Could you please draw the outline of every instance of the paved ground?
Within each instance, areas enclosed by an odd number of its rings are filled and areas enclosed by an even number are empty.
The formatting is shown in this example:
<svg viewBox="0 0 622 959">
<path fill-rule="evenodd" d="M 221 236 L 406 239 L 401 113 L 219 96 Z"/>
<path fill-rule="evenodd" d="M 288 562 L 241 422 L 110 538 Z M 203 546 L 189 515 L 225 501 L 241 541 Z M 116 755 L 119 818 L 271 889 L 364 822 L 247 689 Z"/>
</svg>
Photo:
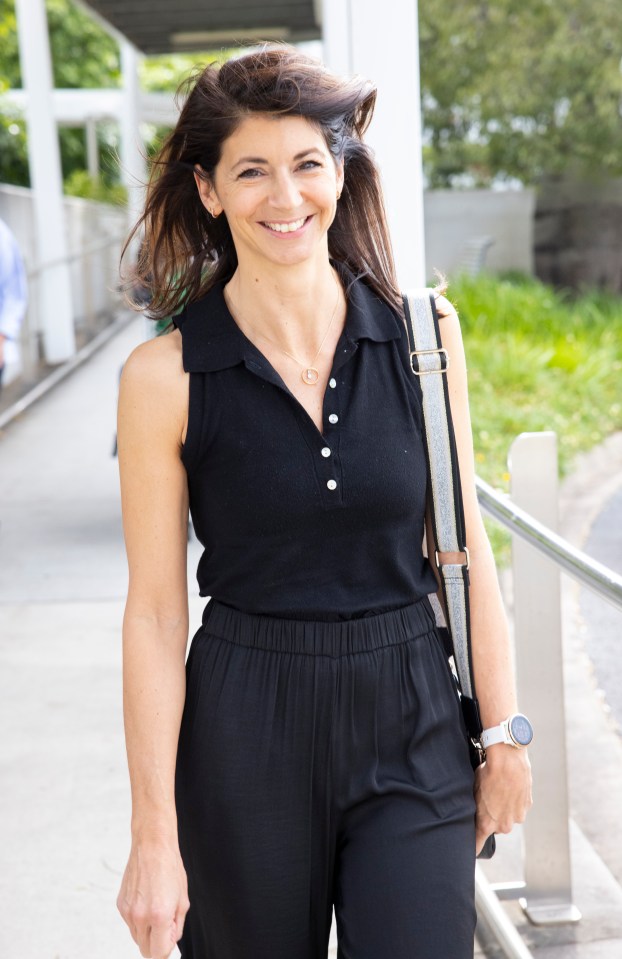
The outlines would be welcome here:
<svg viewBox="0 0 622 959">
<path fill-rule="evenodd" d="M 586 637 L 586 649 L 594 665 L 596 679 L 618 728 L 622 731 L 622 659 L 620 643 L 622 632 L 622 613 L 586 589 L 582 589 L 580 599 L 581 611 L 585 622 L 589 624 Z M 589 535 L 585 548 L 590 555 L 622 575 L 622 487 L 609 499 L 601 513 L 596 519 Z"/>
<path fill-rule="evenodd" d="M 118 366 L 143 334 L 139 320 L 0 436 L 0 719 L 4 733 L 0 742 L 0 834 L 4 867 L 0 872 L 0 955 L 9 959 L 130 959 L 139 955 L 113 905 L 128 849 L 129 800 L 121 722 L 120 635 L 126 580 L 118 497 L 117 465 L 112 457 Z M 590 624 L 580 618 L 577 591 L 566 583 L 564 609 L 566 628 L 566 684 L 575 899 L 585 918 L 578 926 L 542 931 L 526 925 L 517 903 L 506 907 L 541 959 L 616 959 L 622 955 L 622 860 L 619 818 L 622 807 L 622 741 L 598 691 L 609 673 L 596 679 L 589 656 Z M 585 539 L 617 490 L 609 473 L 618 448 L 610 447 L 601 462 L 583 464 L 564 494 L 571 519 L 565 532 L 576 541 Z M 516 879 L 522 873 L 519 829 L 500 839 L 499 855 L 484 869 L 493 881 Z M 192 626 L 199 623 L 202 605 L 193 586 L 191 609 Z M 196 569 L 197 545 L 191 543 L 189 569 Z M 603 520 L 605 532 L 620 519 Z"/>
</svg>

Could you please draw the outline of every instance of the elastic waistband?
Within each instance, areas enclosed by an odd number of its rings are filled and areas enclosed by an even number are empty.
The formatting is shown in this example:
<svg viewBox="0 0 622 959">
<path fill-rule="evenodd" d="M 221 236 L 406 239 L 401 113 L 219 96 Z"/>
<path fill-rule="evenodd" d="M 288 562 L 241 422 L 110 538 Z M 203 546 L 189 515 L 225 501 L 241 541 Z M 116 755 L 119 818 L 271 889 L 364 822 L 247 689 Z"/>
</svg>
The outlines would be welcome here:
<svg viewBox="0 0 622 959">
<path fill-rule="evenodd" d="M 207 605 L 203 619 L 204 632 L 236 644 L 270 650 L 335 657 L 401 643 L 427 633 L 437 625 L 430 601 L 427 596 L 412 604 L 373 615 L 340 621 L 303 620 L 274 617 L 239 610 L 213 599 Z"/>
</svg>

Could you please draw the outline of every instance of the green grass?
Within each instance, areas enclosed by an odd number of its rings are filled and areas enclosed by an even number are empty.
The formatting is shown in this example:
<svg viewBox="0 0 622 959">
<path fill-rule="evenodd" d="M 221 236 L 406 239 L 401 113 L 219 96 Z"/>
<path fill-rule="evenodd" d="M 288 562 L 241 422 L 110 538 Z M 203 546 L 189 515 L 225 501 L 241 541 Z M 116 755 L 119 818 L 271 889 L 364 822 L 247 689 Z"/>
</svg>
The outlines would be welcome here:
<svg viewBox="0 0 622 959">
<path fill-rule="evenodd" d="M 554 430 L 557 434 L 561 476 L 570 471 L 575 454 L 601 442 L 609 433 L 622 428 L 622 297 L 591 290 L 580 295 L 555 290 L 535 280 L 518 275 L 497 277 L 481 274 L 475 278 L 461 276 L 451 282 L 447 294 L 459 312 L 466 353 L 477 474 L 497 488 L 508 490 L 507 454 L 512 441 L 520 432 Z M 486 522 L 499 563 L 508 559 L 508 537 L 496 524 Z"/>
</svg>

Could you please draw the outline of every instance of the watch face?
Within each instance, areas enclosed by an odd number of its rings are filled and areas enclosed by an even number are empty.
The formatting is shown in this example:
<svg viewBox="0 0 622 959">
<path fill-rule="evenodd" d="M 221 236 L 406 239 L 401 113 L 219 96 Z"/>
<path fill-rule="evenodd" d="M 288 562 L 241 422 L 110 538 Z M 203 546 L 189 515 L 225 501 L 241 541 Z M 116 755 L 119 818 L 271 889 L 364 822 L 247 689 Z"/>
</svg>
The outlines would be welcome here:
<svg viewBox="0 0 622 959">
<path fill-rule="evenodd" d="M 531 741 L 533 737 L 533 729 L 527 717 L 522 714 L 516 714 L 512 719 L 510 723 L 510 733 L 515 742 L 522 746 L 527 746 Z"/>
</svg>

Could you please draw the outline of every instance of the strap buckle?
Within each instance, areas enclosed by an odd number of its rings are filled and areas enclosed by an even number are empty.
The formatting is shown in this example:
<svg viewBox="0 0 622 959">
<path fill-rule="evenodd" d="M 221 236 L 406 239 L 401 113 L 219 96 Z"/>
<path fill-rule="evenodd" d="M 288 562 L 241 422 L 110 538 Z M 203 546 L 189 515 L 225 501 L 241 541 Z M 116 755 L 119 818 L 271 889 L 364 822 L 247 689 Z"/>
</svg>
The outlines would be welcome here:
<svg viewBox="0 0 622 959">
<path fill-rule="evenodd" d="M 438 347 L 433 349 L 409 351 L 411 367 L 413 373 L 419 376 L 434 373 L 445 373 L 449 365 L 449 355 L 446 348 L 442 347 Z M 441 365 L 439 369 L 434 369 L 420 370 L 415 367 L 416 362 L 413 358 L 418 355 L 442 354 Z"/>
<path fill-rule="evenodd" d="M 470 556 L 468 548 L 466 546 L 459 552 L 463 552 L 465 554 L 466 562 L 460 565 L 468 572 L 470 568 Z M 454 563 L 444 564 L 440 563 L 439 558 L 439 551 L 435 549 L 435 559 L 436 565 L 439 570 L 446 565 L 458 565 Z"/>
</svg>

